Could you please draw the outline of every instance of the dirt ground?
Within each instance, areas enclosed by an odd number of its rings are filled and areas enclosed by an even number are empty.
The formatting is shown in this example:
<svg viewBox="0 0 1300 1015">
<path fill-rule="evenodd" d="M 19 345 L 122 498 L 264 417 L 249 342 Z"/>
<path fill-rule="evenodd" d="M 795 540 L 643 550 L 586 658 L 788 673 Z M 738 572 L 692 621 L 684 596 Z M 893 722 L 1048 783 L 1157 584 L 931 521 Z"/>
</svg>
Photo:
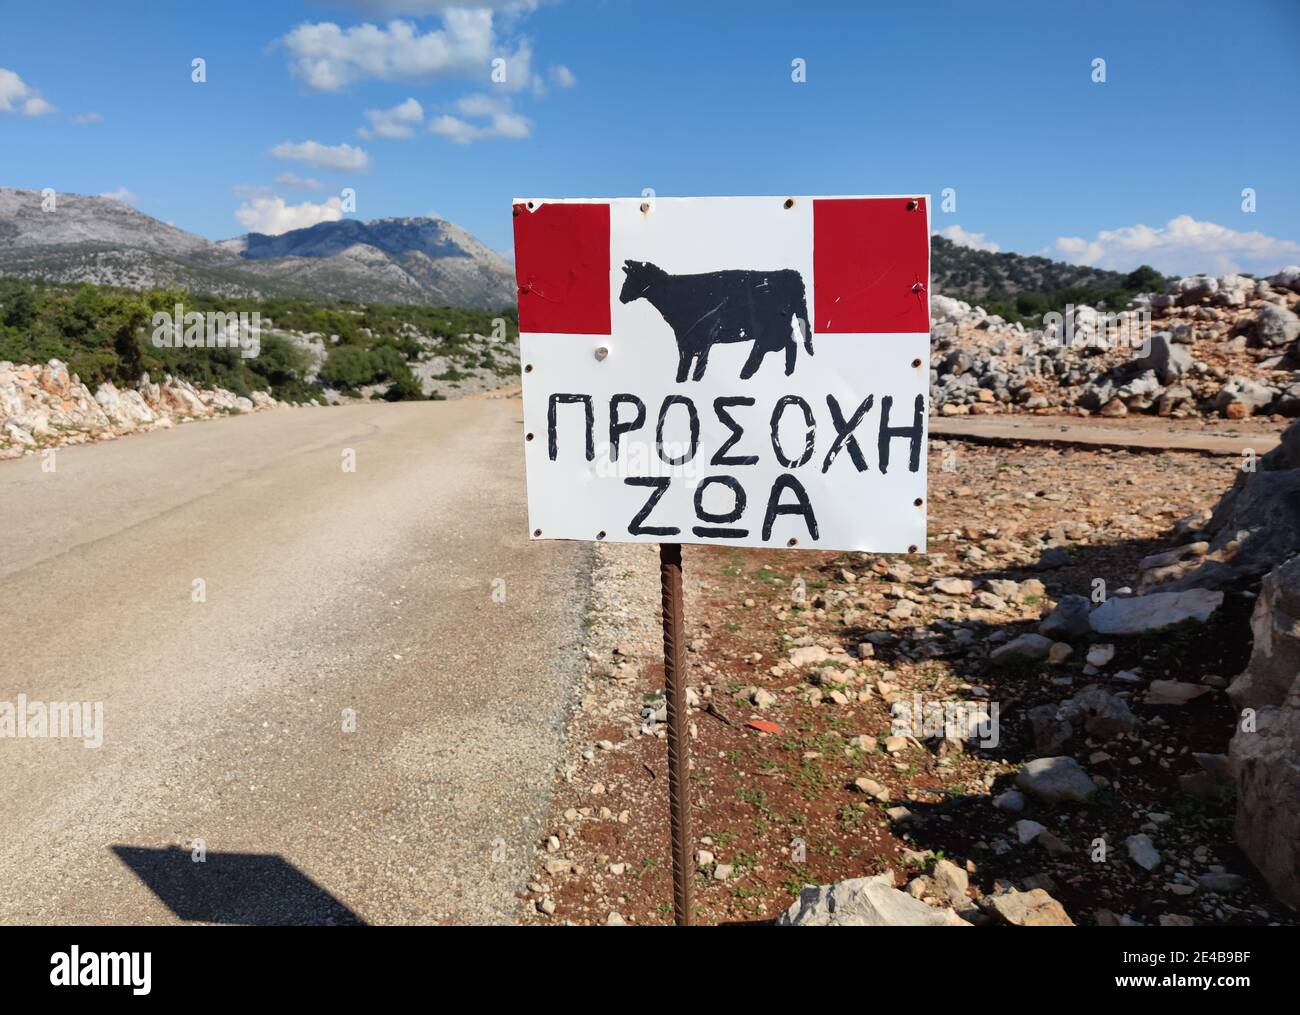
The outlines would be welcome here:
<svg viewBox="0 0 1300 1015">
<path fill-rule="evenodd" d="M 1193 795 L 1179 781 L 1203 771 L 1195 754 L 1221 755 L 1233 730 L 1233 709 L 1223 689 L 1249 658 L 1251 597 L 1231 594 L 1208 622 L 1135 638 L 1082 638 L 1063 661 L 993 665 L 989 645 L 1034 630 L 1058 597 L 1136 585 L 1137 561 L 1170 545 L 1174 521 L 1213 505 L 1240 465 L 1230 457 L 1035 446 L 1000 447 L 931 441 L 928 554 L 911 556 L 685 547 L 690 711 L 695 920 L 707 924 L 770 922 L 793 902 L 802 886 L 891 871 L 899 888 L 945 858 L 969 871 L 972 923 L 987 920 L 973 904 L 1003 886 L 1048 890 L 1076 924 L 1250 924 L 1291 921 L 1232 843 L 1232 790 L 1219 785 Z M 555 808 L 521 905 L 527 922 L 660 924 L 672 921 L 664 729 L 639 715 L 663 688 L 655 547 L 599 544 L 588 632 L 589 681 L 570 729 L 570 758 L 557 777 Z M 1111 739 L 1077 734 L 1065 747 L 1102 789 L 1087 805 L 1027 802 L 1022 814 L 992 806 L 1035 750 L 1026 712 L 1035 705 L 1058 702 L 1095 682 L 1129 704 L 1140 725 Z M 998 710 L 997 746 L 892 736 L 891 703 L 968 701 Z M 1146 704 L 1147 684 L 1164 678 L 1199 684 L 1204 693 L 1183 705 Z M 1150 871 L 1130 859 L 1127 839 L 1147 834 L 1161 856 Z M 1114 644 L 1115 658 L 1097 668 L 1084 661 L 1092 642 Z M 1211 892 L 1195 879 L 1208 874 L 1235 874 L 1230 887 Z M 969 579 L 973 589 L 948 594 L 933 587 L 943 578 Z M 1021 844 L 1021 821 L 1037 822 L 1048 832 Z M 921 876 L 911 891 L 926 898 L 930 882 Z"/>
</svg>

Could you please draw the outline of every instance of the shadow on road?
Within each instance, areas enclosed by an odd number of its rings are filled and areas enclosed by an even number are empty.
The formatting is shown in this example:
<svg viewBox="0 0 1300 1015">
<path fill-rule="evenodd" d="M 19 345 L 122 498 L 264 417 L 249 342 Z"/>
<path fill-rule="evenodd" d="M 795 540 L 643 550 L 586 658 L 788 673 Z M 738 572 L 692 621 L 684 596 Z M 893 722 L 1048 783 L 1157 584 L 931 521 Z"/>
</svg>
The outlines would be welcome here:
<svg viewBox="0 0 1300 1015">
<path fill-rule="evenodd" d="M 118 845 L 111 847 L 115 855 L 182 920 L 218 924 L 269 925 L 365 925 L 365 921 L 318 884 L 278 854 L 208 852 L 204 862 L 195 862 L 189 851 L 176 846 L 159 849 Z"/>
</svg>

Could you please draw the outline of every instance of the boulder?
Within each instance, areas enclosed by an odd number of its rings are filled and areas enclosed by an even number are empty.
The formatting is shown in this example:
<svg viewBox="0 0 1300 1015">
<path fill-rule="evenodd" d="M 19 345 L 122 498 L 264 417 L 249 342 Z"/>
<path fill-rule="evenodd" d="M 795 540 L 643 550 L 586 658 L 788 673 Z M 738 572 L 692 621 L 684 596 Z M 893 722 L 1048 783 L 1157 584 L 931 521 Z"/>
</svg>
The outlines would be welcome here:
<svg viewBox="0 0 1300 1015">
<path fill-rule="evenodd" d="M 1060 710 L 1061 717 L 1067 721 L 1081 723 L 1088 734 L 1104 739 L 1110 739 L 1120 734 L 1130 732 L 1138 726 L 1138 720 L 1125 701 L 1096 684 L 1089 684 L 1062 704 Z"/>
<path fill-rule="evenodd" d="M 1038 633 L 1046 637 L 1060 640 L 1086 635 L 1090 630 L 1089 618 L 1092 608 L 1092 602 L 1085 596 L 1072 594 L 1061 597 L 1051 614 L 1039 624 Z"/>
<path fill-rule="evenodd" d="M 1110 403 L 1114 394 L 1114 387 L 1108 380 L 1102 378 L 1086 387 L 1075 403 L 1081 407 L 1096 412 L 1104 406 Z"/>
<path fill-rule="evenodd" d="M 1144 705 L 1159 706 L 1183 706 L 1211 692 L 1211 687 L 1202 684 L 1173 680 L 1156 679 L 1150 683 L 1143 701 Z"/>
<path fill-rule="evenodd" d="M 830 658 L 829 654 L 822 646 L 812 645 L 795 647 L 790 652 L 790 661 L 792 665 L 799 667 L 827 662 Z"/>
<path fill-rule="evenodd" d="M 1052 704 L 1042 704 L 1029 709 L 1026 715 L 1030 725 L 1035 752 L 1044 755 L 1052 755 L 1061 750 L 1074 734 L 1074 729 L 1071 723 L 1060 715 L 1057 706 Z"/>
<path fill-rule="evenodd" d="M 1026 633 L 995 648 L 990 655 L 990 661 L 994 663 L 1020 662 L 1041 660 L 1048 656 L 1052 643 L 1051 639 L 1038 634 Z"/>
<path fill-rule="evenodd" d="M 1185 577 L 1162 586 L 1166 589 L 1219 588 L 1238 581 L 1257 578 L 1300 553 L 1300 420 L 1291 424 L 1283 433 L 1279 445 L 1259 458 L 1254 471 L 1239 470 L 1233 485 L 1220 499 L 1203 528 L 1209 539 L 1208 560 Z"/>
<path fill-rule="evenodd" d="M 157 419 L 156 415 L 137 391 L 131 390 L 119 391 L 111 382 L 104 382 L 97 389 L 94 396 L 96 402 L 107 416 L 119 425 L 128 428 L 133 428 L 138 425 L 152 424 Z"/>
<path fill-rule="evenodd" d="M 1215 894 L 1232 894 L 1246 885 L 1246 879 L 1240 875 L 1224 872 L 1211 872 L 1196 876 L 1197 885 L 1203 890 Z"/>
<path fill-rule="evenodd" d="M 986 897 L 981 904 L 985 910 L 999 917 L 1008 924 L 1014 926 L 1074 926 L 1073 922 L 1060 904 L 1044 889 L 1036 888 L 1027 892 L 1010 889 Z"/>
<path fill-rule="evenodd" d="M 1183 376 L 1191 367 L 1193 360 L 1191 351 L 1186 345 L 1177 343 L 1170 332 L 1158 332 L 1151 337 L 1149 353 L 1136 361 L 1134 365 L 1139 370 L 1152 370 L 1160 383 L 1166 385 Z"/>
<path fill-rule="evenodd" d="M 1199 589 L 1178 592 L 1154 592 L 1139 596 L 1110 598 L 1090 614 L 1090 625 L 1095 632 L 1107 635 L 1134 635 L 1159 630 L 1191 619 L 1203 623 L 1221 604 L 1224 597 L 1222 592 Z"/>
<path fill-rule="evenodd" d="M 777 926 L 970 926 L 950 909 L 932 907 L 893 887 L 893 874 L 884 873 L 873 877 L 857 878 L 826 885 L 804 887 L 797 900 L 776 921 Z"/>
<path fill-rule="evenodd" d="M 1115 655 L 1115 646 L 1110 643 L 1099 643 L 1091 646 L 1086 653 L 1085 660 L 1088 665 L 1098 668 L 1102 668 L 1110 664 Z"/>
<path fill-rule="evenodd" d="M 1020 789 L 1046 802 L 1085 802 L 1096 792 L 1097 786 L 1073 758 L 1065 756 L 1036 759 L 1025 764 L 1017 774 L 1016 783 Z"/>
<path fill-rule="evenodd" d="M 936 862 L 932 874 L 932 881 L 936 894 L 951 905 L 958 906 L 967 906 L 967 893 L 969 885 L 969 878 L 966 870 L 946 859 L 941 859 Z"/>
<path fill-rule="evenodd" d="M 932 586 L 934 590 L 947 595 L 969 595 L 973 590 L 973 584 L 970 580 L 952 577 L 943 577 L 935 580 Z"/>
<path fill-rule="evenodd" d="M 1126 847 L 1131 860 L 1138 866 L 1149 872 L 1155 870 L 1160 864 L 1161 858 L 1150 837 L 1144 832 L 1127 837 L 1126 842 Z"/>
<path fill-rule="evenodd" d="M 1128 409 L 1143 409 L 1149 406 L 1162 391 L 1161 383 L 1154 369 L 1147 369 L 1122 384 L 1116 391 L 1116 396 Z"/>
<path fill-rule="evenodd" d="M 1288 289 L 1295 292 L 1300 292 L 1300 266 L 1289 265 L 1284 267 L 1275 275 L 1270 277 L 1267 281 L 1274 289 Z"/>
<path fill-rule="evenodd" d="M 1230 744 L 1230 756 L 1236 791 L 1235 841 L 1281 900 L 1293 909 L 1300 909 L 1300 688 L 1296 688 L 1280 706 L 1266 706 L 1256 711 L 1254 732 L 1237 731 Z"/>
<path fill-rule="evenodd" d="M 1300 318 L 1288 308 L 1272 304 L 1265 304 L 1260 310 L 1255 326 L 1255 337 L 1259 345 L 1268 348 L 1281 349 L 1290 346 L 1300 335 Z"/>
<path fill-rule="evenodd" d="M 1211 406 L 1222 413 L 1228 418 L 1245 418 L 1263 410 L 1277 397 L 1277 390 L 1247 378 L 1237 376 L 1229 378 L 1216 395 Z"/>
<path fill-rule="evenodd" d="M 1240 307 L 1245 305 L 1256 290 L 1256 280 L 1237 274 L 1230 274 L 1218 278 L 1218 290 L 1215 295 L 1212 302 L 1217 306 Z"/>
<path fill-rule="evenodd" d="M 1252 617 L 1253 647 L 1248 665 L 1227 690 L 1237 708 L 1253 710 L 1253 723 L 1239 722 L 1229 747 L 1229 768 L 1236 786 L 1235 840 L 1281 900 L 1293 908 L 1300 908 L 1300 557 L 1295 557 L 1266 576 Z"/>
<path fill-rule="evenodd" d="M 1179 297 L 1179 302 L 1184 306 L 1195 306 L 1215 295 L 1218 289 L 1218 282 L 1215 277 L 1203 275 L 1181 278 L 1175 284 L 1175 289 Z"/>
<path fill-rule="evenodd" d="M 1180 384 L 1176 384 L 1168 387 L 1157 397 L 1154 403 L 1156 414 L 1164 416 L 1194 408 L 1195 395 L 1190 388 Z"/>
<path fill-rule="evenodd" d="M 1292 418 L 1300 416 L 1300 383 L 1294 383 L 1283 389 L 1278 401 L 1275 411 L 1284 416 Z"/>
<path fill-rule="evenodd" d="M 1281 705 L 1300 676 L 1300 556 L 1296 556 L 1265 577 L 1251 619 L 1253 641 L 1251 657 L 1246 667 L 1228 688 L 1228 694 L 1238 709 Z"/>
</svg>

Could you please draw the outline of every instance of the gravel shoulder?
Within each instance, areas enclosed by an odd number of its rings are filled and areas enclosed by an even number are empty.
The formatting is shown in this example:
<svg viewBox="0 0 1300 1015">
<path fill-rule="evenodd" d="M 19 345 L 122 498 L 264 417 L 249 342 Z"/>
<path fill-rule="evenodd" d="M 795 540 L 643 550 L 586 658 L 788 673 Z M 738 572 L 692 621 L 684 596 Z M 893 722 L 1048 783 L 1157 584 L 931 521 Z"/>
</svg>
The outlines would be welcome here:
<svg viewBox="0 0 1300 1015">
<path fill-rule="evenodd" d="M 1227 456 L 1032 445 L 992 447 L 934 437 L 930 449 L 930 541 L 926 555 L 791 552 L 691 546 L 684 548 L 697 921 L 709 924 L 771 922 L 795 900 L 801 886 L 883 874 L 918 898 L 938 897 L 955 876 L 963 890 L 945 901 L 971 922 L 1006 922 L 1007 901 L 1049 897 L 1031 920 L 1110 925 L 1295 923 L 1234 844 L 1232 802 L 1217 786 L 1189 791 L 1207 780 L 1200 757 L 1222 756 L 1236 715 L 1223 689 L 1249 657 L 1251 597 L 1233 594 L 1207 623 L 1139 637 L 1061 637 L 1063 657 L 995 663 L 992 651 L 1032 631 L 1064 595 L 1091 596 L 1100 578 L 1113 595 L 1137 584 L 1139 559 L 1164 548 L 1176 520 L 1213 505 L 1241 464 Z M 655 547 L 597 545 L 586 649 L 588 670 L 529 887 L 530 921 L 543 924 L 666 924 L 672 920 L 664 731 L 640 716 L 663 687 Z M 894 733 L 895 705 L 922 700 L 1000 706 L 1000 741 L 986 747 Z M 1119 731 L 1100 725 L 1050 747 L 1030 714 L 1078 694 L 1099 684 L 1106 707 L 1136 723 Z M 1048 755 L 1072 757 L 1099 789 L 1088 805 L 1035 799 L 1016 791 L 1018 771 L 1031 759 Z M 1194 700 L 1162 700 L 1156 691 L 1171 681 Z"/>
</svg>

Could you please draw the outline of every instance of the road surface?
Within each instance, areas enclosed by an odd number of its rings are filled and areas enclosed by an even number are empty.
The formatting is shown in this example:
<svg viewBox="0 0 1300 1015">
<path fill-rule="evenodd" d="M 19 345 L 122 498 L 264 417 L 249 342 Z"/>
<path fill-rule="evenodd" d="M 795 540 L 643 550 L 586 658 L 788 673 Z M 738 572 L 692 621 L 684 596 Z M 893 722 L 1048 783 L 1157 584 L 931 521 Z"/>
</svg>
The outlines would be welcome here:
<svg viewBox="0 0 1300 1015">
<path fill-rule="evenodd" d="M 53 473 L 42 472 L 40 457 L 0 463 L 0 631 L 0 712 L 6 702 L 86 702 L 103 704 L 103 746 L 72 739 L 0 737 L 0 922 L 416 923 L 510 921 L 543 820 L 576 680 L 588 558 L 583 544 L 528 543 L 517 401 L 489 400 L 274 411 L 60 450 Z M 348 450 L 355 452 L 355 472 L 343 468 Z"/>
</svg>

